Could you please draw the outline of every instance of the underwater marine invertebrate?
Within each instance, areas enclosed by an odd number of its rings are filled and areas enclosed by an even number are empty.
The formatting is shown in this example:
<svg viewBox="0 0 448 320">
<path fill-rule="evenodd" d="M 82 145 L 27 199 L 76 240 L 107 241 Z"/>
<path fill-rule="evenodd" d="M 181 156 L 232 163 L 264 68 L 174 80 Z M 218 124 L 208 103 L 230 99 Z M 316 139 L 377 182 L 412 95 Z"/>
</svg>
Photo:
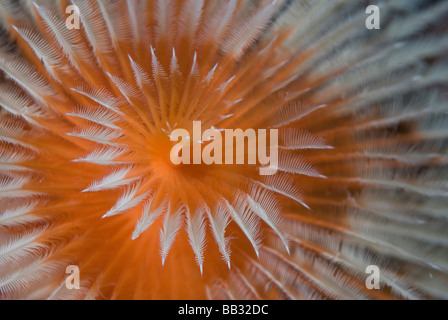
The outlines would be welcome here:
<svg viewBox="0 0 448 320">
<path fill-rule="evenodd" d="M 0 291 L 2 298 L 291 298 L 447 298 L 447 121 L 447 28 L 448 3 L 444 1 L 381 1 L 381 30 L 368 30 L 365 26 L 367 2 L 346 0 L 331 1 L 200 1 L 115 1 L 111 0 L 29 1 L 1 1 L 0 167 L 0 246 Z M 260 164 L 172 164 L 170 154 L 174 144 L 170 136 L 176 128 L 192 129 L 194 121 L 201 121 L 202 129 L 278 129 L 278 173 L 266 176 L 259 175 Z M 65 288 L 65 270 L 68 265 L 80 266 L 81 288 L 74 292 Z M 366 268 L 374 264 L 381 269 L 380 290 L 371 290 L 365 286 Z M 80 29 L 68 29 L 65 23 L 67 5 L 79 7 Z M 207 148 L 213 141 L 192 136 L 190 148 Z"/>
</svg>

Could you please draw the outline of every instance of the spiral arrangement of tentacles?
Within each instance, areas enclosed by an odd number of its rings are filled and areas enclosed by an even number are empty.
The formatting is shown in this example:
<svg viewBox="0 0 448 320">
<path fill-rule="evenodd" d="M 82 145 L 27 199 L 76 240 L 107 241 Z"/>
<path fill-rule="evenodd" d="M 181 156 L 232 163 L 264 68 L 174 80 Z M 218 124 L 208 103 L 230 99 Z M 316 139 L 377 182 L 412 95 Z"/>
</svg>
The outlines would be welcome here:
<svg viewBox="0 0 448 320">
<path fill-rule="evenodd" d="M 448 298 L 448 86 L 448 2 L 415 0 L 377 1 L 381 12 L 381 29 L 371 31 L 365 27 L 367 1 L 349 0 L 209 0 L 57 0 L 0 0 L 0 297 L 4 299 L 203 299 L 411 299 Z M 193 121 L 201 121 L 203 129 L 279 129 L 278 172 L 270 176 L 259 175 L 260 165 L 174 164 L 170 161 L 171 133 L 176 128 L 191 129 Z M 376 265 L 381 272 L 380 290 L 366 288 L 366 267 Z M 66 285 L 66 269 L 70 264 L 79 267 L 81 287 L 71 291 Z M 66 8 L 72 4 L 79 9 L 80 29 L 68 29 Z M 191 141 L 205 147 L 208 141 Z"/>
</svg>

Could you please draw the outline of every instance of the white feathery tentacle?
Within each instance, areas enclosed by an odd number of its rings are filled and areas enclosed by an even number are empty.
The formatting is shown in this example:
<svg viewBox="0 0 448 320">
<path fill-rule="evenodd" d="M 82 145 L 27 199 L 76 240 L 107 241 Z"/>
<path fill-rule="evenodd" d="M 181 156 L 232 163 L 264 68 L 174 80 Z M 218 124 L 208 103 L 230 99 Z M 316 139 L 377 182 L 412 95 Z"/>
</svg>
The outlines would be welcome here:
<svg viewBox="0 0 448 320">
<path fill-rule="evenodd" d="M 120 169 L 116 169 L 111 173 L 102 179 L 93 182 L 85 189 L 81 192 L 91 192 L 102 191 L 112 189 L 129 185 L 141 178 L 137 177 L 125 179 L 126 176 L 133 170 L 133 166 L 129 166 Z"/>
<path fill-rule="evenodd" d="M 250 195 L 246 194 L 248 204 L 255 214 L 256 214 L 270 227 L 275 231 L 280 238 L 289 254 L 289 248 L 288 237 L 280 230 L 282 223 L 281 213 L 281 209 L 278 201 L 273 194 L 267 190 L 257 186 L 254 186 L 251 191 Z"/>
<path fill-rule="evenodd" d="M 145 231 L 160 217 L 167 212 L 167 201 L 164 202 L 158 207 L 155 210 L 151 211 L 150 210 L 152 202 L 152 199 L 145 203 L 142 215 L 136 225 L 132 235 L 132 239 L 135 240 Z"/>
<path fill-rule="evenodd" d="M 200 269 L 201 275 L 203 272 L 204 252 L 206 244 L 206 221 L 204 215 L 204 207 L 199 207 L 195 212 L 192 218 L 192 216 L 188 209 L 186 210 L 187 218 L 187 232 L 189 237 L 189 241 L 192 248 L 194 252 L 196 258 L 196 262 Z"/>
<path fill-rule="evenodd" d="M 24 162 L 28 162 L 36 158 L 35 155 L 22 149 L 23 150 L 16 150 L 11 153 L 0 153 L 0 169 L 5 172 L 12 171 L 22 171 L 33 170 L 22 165 Z"/>
<path fill-rule="evenodd" d="M 79 107 L 73 112 L 67 114 L 67 115 L 80 118 L 94 122 L 100 125 L 108 127 L 117 130 L 122 129 L 114 123 L 121 121 L 120 120 L 120 116 L 116 113 L 108 109 L 95 108 L 87 107 Z"/>
<path fill-rule="evenodd" d="M 254 42 L 266 26 L 274 13 L 275 3 L 277 1 L 273 1 L 273 2 L 257 12 L 251 17 L 247 20 L 243 21 L 232 30 L 228 37 L 222 46 L 225 51 L 230 54 L 236 59 L 237 59 L 243 55 L 245 50 Z"/>
<path fill-rule="evenodd" d="M 207 214 L 211 229 L 215 240 L 218 245 L 221 254 L 224 261 L 230 270 L 230 257 L 231 253 L 230 248 L 230 238 L 225 236 L 226 228 L 230 222 L 230 218 L 227 212 L 227 210 L 222 204 L 218 204 L 214 211 L 213 216 L 211 213 L 209 208 L 204 204 L 203 206 L 204 210 Z"/>
<path fill-rule="evenodd" d="M 126 148 L 117 148 L 109 146 L 102 146 L 99 147 L 89 154 L 82 158 L 71 160 L 74 162 L 86 162 L 101 165 L 113 165 L 124 164 L 127 162 L 119 161 L 114 160 L 127 152 Z"/>
<path fill-rule="evenodd" d="M 61 46 L 63 50 L 70 60 L 73 66 L 80 70 L 79 63 L 78 61 L 87 61 L 91 58 L 90 51 L 87 46 L 84 45 L 79 33 L 75 32 L 71 32 L 66 26 L 62 19 L 59 18 L 50 10 L 33 2 L 34 6 L 48 28 L 48 30 L 55 38 Z"/>
<path fill-rule="evenodd" d="M 33 222 L 39 220 L 39 217 L 31 214 L 33 210 L 40 203 L 36 201 L 25 201 L 17 206 L 8 209 L 3 211 L 0 215 L 0 227 L 9 227 L 28 223 Z"/>
<path fill-rule="evenodd" d="M 30 177 L 23 176 L 25 177 L 4 177 L 0 179 L 0 199 L 11 199 L 28 197 L 41 195 L 43 193 L 30 190 L 24 189 L 24 186 L 31 180 Z"/>
<path fill-rule="evenodd" d="M 294 153 L 291 153 L 287 151 L 280 151 L 278 157 L 279 157 L 278 170 L 281 171 L 296 174 L 304 175 L 312 177 L 327 178 L 319 173 L 313 166 L 313 165 L 305 161 L 303 157 Z"/>
<path fill-rule="evenodd" d="M 140 181 L 139 181 L 126 188 L 125 192 L 123 194 L 118 200 L 114 206 L 105 214 L 104 214 L 102 218 L 108 217 L 123 213 L 132 208 L 138 205 L 148 196 L 147 192 L 137 196 L 141 183 Z"/>
<path fill-rule="evenodd" d="M 92 126 L 87 129 L 83 128 L 79 131 L 77 131 L 70 133 L 66 133 L 66 135 L 80 138 L 92 141 L 94 142 L 119 148 L 123 146 L 123 144 L 115 142 L 112 141 L 119 138 L 122 136 L 122 132 L 106 127 Z"/>
<path fill-rule="evenodd" d="M 92 100 L 113 111 L 123 116 L 123 114 L 118 107 L 122 103 L 122 99 L 116 98 L 109 92 L 105 89 L 101 87 L 94 89 L 85 88 L 81 86 L 82 87 L 76 88 L 71 88 L 71 90 L 87 97 Z"/>
<path fill-rule="evenodd" d="M 223 204 L 227 209 L 233 221 L 237 222 L 236 223 L 244 233 L 252 245 L 258 257 L 259 254 L 259 250 L 261 246 L 261 240 L 259 232 L 260 226 L 260 222 L 257 215 L 253 214 L 250 210 L 245 201 L 243 200 L 244 196 L 240 195 L 237 195 L 234 200 L 232 205 L 225 199 L 223 197 Z"/>
<path fill-rule="evenodd" d="M 165 215 L 163 225 L 163 229 L 160 230 L 160 253 L 162 261 L 162 265 L 164 265 L 169 252 L 173 244 L 177 234 L 181 227 L 183 222 L 182 214 L 185 210 L 183 206 L 179 206 L 173 213 L 171 209 L 171 204 L 168 204 L 168 209 Z"/>
<path fill-rule="evenodd" d="M 279 149 L 293 150 L 312 149 L 333 149 L 333 147 L 329 146 L 324 138 L 310 134 L 309 132 L 298 130 L 294 128 L 286 128 L 288 129 L 278 131 L 280 135 L 279 137 L 282 142 L 280 146 L 279 144 Z"/>
</svg>

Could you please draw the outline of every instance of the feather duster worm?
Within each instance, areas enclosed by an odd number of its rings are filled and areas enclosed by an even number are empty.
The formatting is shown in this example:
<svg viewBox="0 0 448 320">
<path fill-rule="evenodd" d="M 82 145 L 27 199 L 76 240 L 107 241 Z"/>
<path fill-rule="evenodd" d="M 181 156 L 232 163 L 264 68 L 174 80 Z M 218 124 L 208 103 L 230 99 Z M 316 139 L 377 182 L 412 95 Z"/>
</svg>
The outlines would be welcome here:
<svg viewBox="0 0 448 320">
<path fill-rule="evenodd" d="M 365 27 L 367 1 L 352 0 L 318 1 L 304 0 L 214 1 L 194 0 L 70 0 L 0 0 L 0 296 L 4 299 L 202 299 L 413 299 L 448 298 L 447 203 L 448 187 L 447 33 L 448 1 L 379 1 L 382 28 L 370 31 Z M 192 121 L 201 121 L 203 129 L 279 129 L 278 172 L 270 176 L 259 176 L 259 165 L 174 165 L 170 160 L 171 132 L 177 128 L 191 129 Z M 80 269 L 80 289 L 66 288 L 66 268 L 72 265 Z M 370 290 L 366 285 L 366 269 L 373 265 L 380 269 L 379 290 Z M 81 27 L 70 30 L 66 25 L 66 8 L 71 5 L 78 7 Z"/>
</svg>

